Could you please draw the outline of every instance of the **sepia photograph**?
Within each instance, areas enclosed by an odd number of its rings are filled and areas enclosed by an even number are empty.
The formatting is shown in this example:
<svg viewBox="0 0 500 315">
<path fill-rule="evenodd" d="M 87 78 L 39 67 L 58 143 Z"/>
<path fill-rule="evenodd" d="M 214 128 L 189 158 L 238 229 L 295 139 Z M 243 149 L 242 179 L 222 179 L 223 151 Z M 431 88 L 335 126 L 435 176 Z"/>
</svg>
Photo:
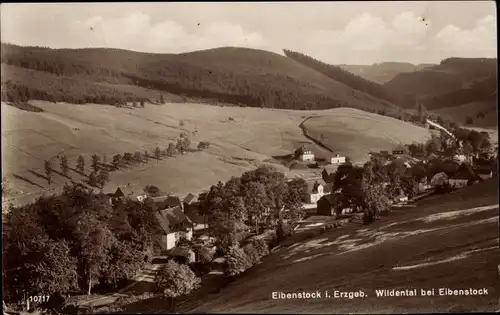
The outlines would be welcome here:
<svg viewBox="0 0 500 315">
<path fill-rule="evenodd" d="M 179 2 L 1 3 L 1 16 L 2 297 L 4 314 L 177 314 L 190 313 L 335 314 L 399 314 L 500 312 L 500 271 L 498 149 L 497 9 L 495 1 L 263 1 L 259 2 Z"/>
</svg>

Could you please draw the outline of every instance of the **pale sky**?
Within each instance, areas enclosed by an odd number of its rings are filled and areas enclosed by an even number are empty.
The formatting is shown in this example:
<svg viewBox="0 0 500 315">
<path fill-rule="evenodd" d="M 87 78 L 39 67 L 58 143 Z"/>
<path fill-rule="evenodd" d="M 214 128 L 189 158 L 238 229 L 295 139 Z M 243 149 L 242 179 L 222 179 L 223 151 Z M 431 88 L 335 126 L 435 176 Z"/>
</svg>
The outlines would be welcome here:
<svg viewBox="0 0 500 315">
<path fill-rule="evenodd" d="M 1 4 L 1 41 L 20 45 L 45 46 L 58 48 L 108 47 L 158 53 L 175 53 L 227 46 L 236 46 L 262 49 L 280 53 L 282 48 L 295 50 L 332 64 L 371 64 L 376 62 L 391 61 L 418 63 L 439 63 L 442 59 L 450 57 L 497 57 L 496 8 L 494 1 L 436 1 L 392 2 L 286 2 L 236 3 L 143 3 Z"/>
</svg>

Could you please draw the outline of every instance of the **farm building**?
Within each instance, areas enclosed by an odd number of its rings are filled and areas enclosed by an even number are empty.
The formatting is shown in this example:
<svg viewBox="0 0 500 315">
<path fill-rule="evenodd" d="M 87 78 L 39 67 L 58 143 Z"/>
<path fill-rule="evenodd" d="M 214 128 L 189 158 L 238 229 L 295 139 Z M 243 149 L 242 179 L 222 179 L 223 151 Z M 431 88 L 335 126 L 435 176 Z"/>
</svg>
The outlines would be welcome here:
<svg viewBox="0 0 500 315">
<path fill-rule="evenodd" d="M 453 156 L 453 159 L 455 162 L 462 163 L 466 162 L 471 163 L 473 162 L 471 157 L 468 157 L 463 154 L 457 154 Z"/>
<path fill-rule="evenodd" d="M 168 196 L 163 196 L 150 198 L 156 205 L 158 209 L 166 209 L 170 208 L 179 207 L 183 212 L 184 210 L 184 205 L 180 198 L 178 196 L 170 195 Z"/>
<path fill-rule="evenodd" d="M 184 212 L 193 223 L 194 225 L 194 229 L 197 230 L 204 229 L 208 227 L 204 216 L 200 215 L 200 203 L 196 195 L 190 193 L 184 198 L 183 202 Z"/>
<path fill-rule="evenodd" d="M 321 197 L 317 202 L 317 215 L 330 216 L 334 216 L 336 215 L 334 207 L 334 199 L 333 201 L 334 196 L 332 194 L 328 194 Z"/>
<path fill-rule="evenodd" d="M 383 150 L 385 151 L 380 151 L 380 155 L 379 156 L 386 159 L 390 157 L 390 155 L 389 151 L 387 151 Z"/>
<path fill-rule="evenodd" d="M 122 201 L 126 198 L 128 198 L 142 202 L 147 198 L 147 195 L 142 190 L 138 191 L 136 191 L 129 186 L 127 185 L 128 186 L 118 187 L 117 188 L 114 193 L 109 193 L 105 194 L 109 197 L 110 204 L 114 205 L 118 202 Z"/>
<path fill-rule="evenodd" d="M 193 222 L 184 214 L 180 200 L 178 205 L 175 197 L 169 199 L 168 197 L 163 200 L 158 200 L 154 202 L 158 209 L 154 213 L 155 218 L 158 225 L 160 227 L 161 233 L 157 236 L 159 239 L 163 250 L 167 251 L 175 247 L 178 241 L 183 238 L 190 240 L 192 239 L 193 231 Z"/>
<path fill-rule="evenodd" d="M 315 156 L 313 152 L 305 147 L 306 146 L 302 146 L 296 150 L 294 154 L 295 158 L 303 162 L 310 162 L 315 161 Z"/>
<path fill-rule="evenodd" d="M 346 163 L 346 158 L 345 156 L 341 156 L 338 154 L 336 154 L 336 156 L 331 158 L 331 159 L 330 163 L 333 164 L 337 165 Z"/>
</svg>

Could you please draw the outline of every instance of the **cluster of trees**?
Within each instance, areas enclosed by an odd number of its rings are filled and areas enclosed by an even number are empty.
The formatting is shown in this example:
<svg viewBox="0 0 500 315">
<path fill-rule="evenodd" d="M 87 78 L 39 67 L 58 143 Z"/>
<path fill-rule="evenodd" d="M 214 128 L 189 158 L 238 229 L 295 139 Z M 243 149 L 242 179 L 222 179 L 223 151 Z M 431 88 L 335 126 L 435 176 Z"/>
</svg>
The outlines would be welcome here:
<svg viewBox="0 0 500 315">
<path fill-rule="evenodd" d="M 34 295 L 41 295 L 90 293 L 97 286 L 118 286 L 121 280 L 130 278 L 144 265 L 154 245 L 153 236 L 156 232 L 153 218 L 147 206 L 138 202 L 128 201 L 114 208 L 108 203 L 108 197 L 103 194 L 96 194 L 90 189 L 80 184 L 65 185 L 62 194 L 39 198 L 34 202 L 21 207 L 15 207 L 4 217 L 3 228 L 3 249 L 4 265 L 3 272 L 5 301 L 18 301 Z"/>
<path fill-rule="evenodd" d="M 498 85 L 496 74 L 492 74 L 488 78 L 475 82 L 466 88 L 462 88 L 443 94 L 438 95 L 424 100 L 425 106 L 429 109 L 436 109 L 457 106 L 473 102 L 495 99 L 496 101 L 496 96 Z"/>
<path fill-rule="evenodd" d="M 427 175 L 425 170 L 422 166 L 412 168 L 410 172 L 401 160 L 395 160 L 386 165 L 386 160 L 381 157 L 371 157 L 373 158 L 362 166 L 357 166 L 350 164 L 346 164 L 339 167 L 332 177 L 333 183 L 333 188 L 332 199 L 334 208 L 339 211 L 345 208 L 350 208 L 355 210 L 356 212 L 363 211 L 365 224 L 372 223 L 380 213 L 389 209 L 390 201 L 404 194 L 411 197 L 418 193 L 418 183 Z"/>
<path fill-rule="evenodd" d="M 118 153 L 114 155 L 110 164 L 108 164 L 106 154 L 102 158 L 96 154 L 91 155 L 91 171 L 88 175 L 88 184 L 94 187 L 99 187 L 102 189 L 109 180 L 109 172 L 128 165 L 143 163 L 148 163 L 150 154 L 146 149 L 144 152 L 136 151 L 135 153 L 127 152 L 122 155 Z M 175 143 L 171 142 L 168 147 L 163 150 L 157 147 L 152 151 L 152 155 L 158 162 L 162 156 L 174 156 L 179 153 L 183 154 L 191 147 L 191 141 L 189 137 L 186 133 L 182 133 Z M 44 169 L 49 188 L 51 184 L 54 172 L 52 161 L 48 160 L 44 162 Z M 61 154 L 60 159 L 60 170 L 62 175 L 69 178 L 68 174 L 70 169 L 67 156 Z M 85 159 L 83 155 L 79 155 L 76 161 L 75 170 L 83 174 L 85 170 Z M 197 145 L 200 150 L 208 148 L 210 144 L 209 142 L 201 142 Z"/>
<path fill-rule="evenodd" d="M 175 306 L 176 298 L 190 293 L 201 286 L 201 279 L 186 265 L 178 263 L 172 260 L 171 260 L 159 270 L 156 276 L 156 284 L 158 291 L 166 297 L 171 299 L 170 307 L 171 305 L 170 313 L 174 314 L 176 310 Z"/>
<path fill-rule="evenodd" d="M 239 274 L 250 268 L 259 262 L 261 259 L 269 254 L 269 245 L 264 239 L 260 238 L 255 238 L 246 245 L 242 247 L 235 245 L 231 246 L 225 256 L 226 262 L 226 270 L 225 272 L 227 276 L 234 276 Z"/>
<path fill-rule="evenodd" d="M 63 102 L 75 104 L 81 104 L 90 103 L 114 105 L 118 107 L 124 107 L 131 102 L 133 107 L 144 107 L 146 102 L 153 102 L 152 99 L 156 99 L 158 103 L 164 104 L 165 102 L 163 95 L 151 97 L 152 91 L 143 88 L 123 85 L 102 85 L 84 78 L 74 77 L 57 77 L 49 73 L 21 68 L 3 64 L 9 76 L 2 76 L 2 86 L 1 97 L 2 101 L 7 102 L 23 110 L 32 111 L 43 111 L 39 108 L 26 103 L 30 100 L 42 100 L 52 102 Z M 53 86 L 57 86 L 57 89 L 52 89 Z"/>
<path fill-rule="evenodd" d="M 283 49 L 286 56 L 307 66 L 312 68 L 321 73 L 356 90 L 366 93 L 382 100 L 383 100 L 396 104 L 400 101 L 392 95 L 381 85 L 372 81 L 367 80 L 341 68 L 341 67 L 328 64 L 301 53 Z"/>
<path fill-rule="evenodd" d="M 307 183 L 302 179 L 286 180 L 283 174 L 268 166 L 262 166 L 254 170 L 246 172 L 240 177 L 233 177 L 223 185 L 222 181 L 211 187 L 209 191 L 199 196 L 201 207 L 201 214 L 207 218 L 211 232 L 217 239 L 220 248 L 227 251 L 231 246 L 238 245 L 238 236 L 250 226 L 254 226 L 258 234 L 262 223 L 272 228 L 277 228 L 287 222 L 291 223 L 302 217 L 303 212 L 302 203 L 307 193 Z"/>
</svg>

